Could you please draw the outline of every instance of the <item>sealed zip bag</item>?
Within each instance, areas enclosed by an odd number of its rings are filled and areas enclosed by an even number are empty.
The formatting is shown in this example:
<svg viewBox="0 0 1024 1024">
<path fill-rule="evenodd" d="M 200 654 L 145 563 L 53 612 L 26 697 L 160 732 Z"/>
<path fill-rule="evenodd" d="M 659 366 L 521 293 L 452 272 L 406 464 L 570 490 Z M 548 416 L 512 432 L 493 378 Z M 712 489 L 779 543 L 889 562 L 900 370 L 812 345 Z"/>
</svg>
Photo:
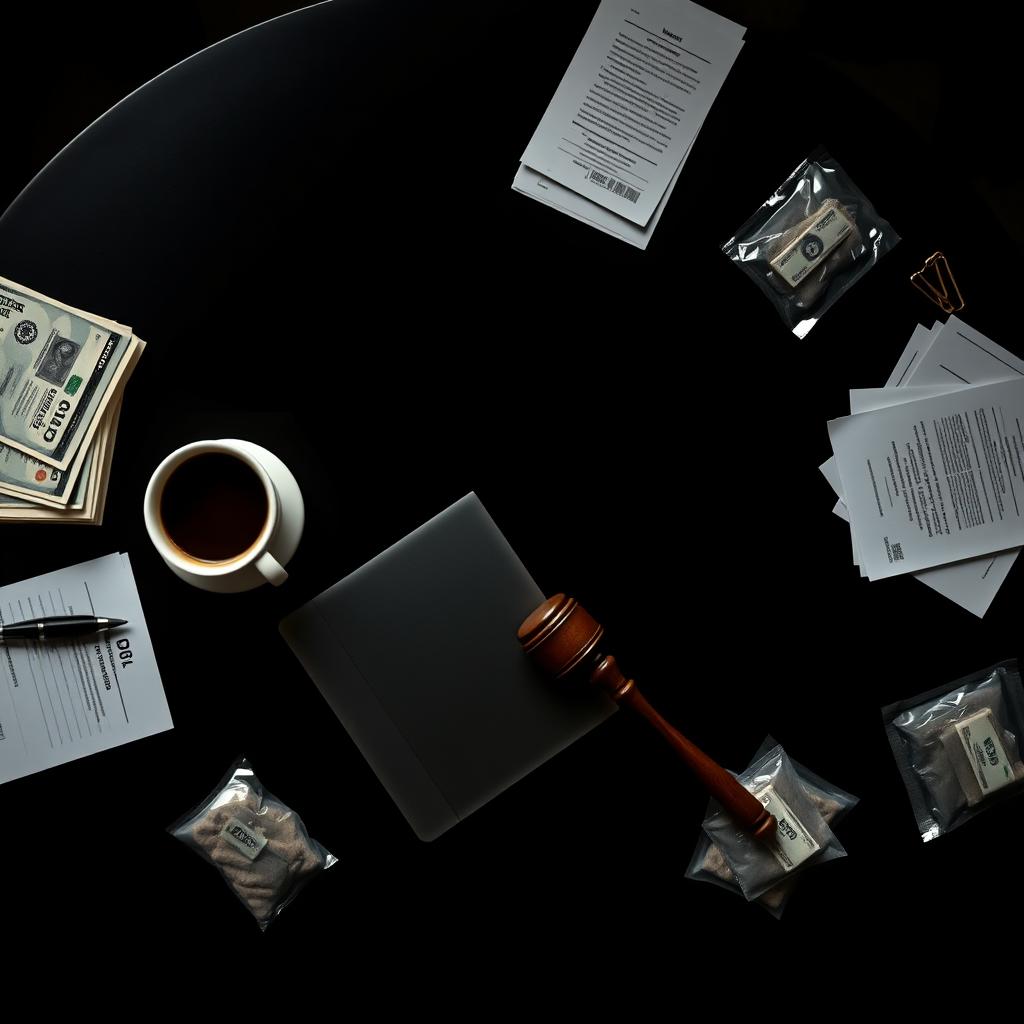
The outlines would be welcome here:
<svg viewBox="0 0 1024 1024">
<path fill-rule="evenodd" d="M 722 247 L 722 251 L 759 286 L 792 332 L 802 339 L 828 309 L 900 239 L 889 223 L 880 217 L 866 196 L 854 185 L 837 161 L 822 149 L 803 161 L 744 225 Z"/>
<path fill-rule="evenodd" d="M 241 758 L 232 767 L 223 781 L 204 801 L 167 830 L 217 868 L 227 884 L 264 930 L 311 880 L 337 863 L 337 858 L 310 837 L 300 815 L 263 788 L 248 760 Z"/>
<path fill-rule="evenodd" d="M 737 778 L 775 817 L 777 825 L 776 834 L 767 840 L 758 840 L 738 827 L 724 810 L 714 803 L 714 811 L 704 820 L 703 827 L 709 839 L 718 848 L 747 900 L 754 900 L 779 883 L 811 865 L 846 856 L 846 852 L 815 805 L 782 747 L 777 745 L 751 763 Z"/>
<path fill-rule="evenodd" d="M 927 842 L 962 825 L 994 803 L 1021 793 L 1024 770 L 1018 740 L 1024 730 L 1024 689 L 1016 660 L 1010 660 L 911 698 L 886 706 L 882 712 L 888 738 L 911 802 L 922 840 Z"/>
<path fill-rule="evenodd" d="M 834 785 L 793 759 L 792 765 L 801 785 L 826 824 L 831 828 L 841 821 L 858 802 L 858 798 Z M 699 838 L 686 872 L 686 878 L 710 883 L 740 895 L 744 894 L 721 850 L 703 831 Z M 760 895 L 756 901 L 776 918 L 780 918 L 799 881 L 799 876 L 786 878 Z M 767 737 L 754 756 L 755 762 L 777 745 L 773 737 Z M 714 801 L 708 806 L 708 816 L 713 813 Z"/>
</svg>

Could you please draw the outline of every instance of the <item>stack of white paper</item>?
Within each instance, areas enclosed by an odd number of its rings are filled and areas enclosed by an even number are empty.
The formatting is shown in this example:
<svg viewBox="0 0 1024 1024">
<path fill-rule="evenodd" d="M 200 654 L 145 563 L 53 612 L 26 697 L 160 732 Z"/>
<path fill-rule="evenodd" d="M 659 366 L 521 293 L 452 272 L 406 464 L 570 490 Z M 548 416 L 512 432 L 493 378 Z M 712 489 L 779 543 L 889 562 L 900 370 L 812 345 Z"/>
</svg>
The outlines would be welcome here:
<svg viewBox="0 0 1024 1024">
<path fill-rule="evenodd" d="M 925 584 L 978 616 L 984 616 L 1024 542 L 1024 361 L 954 317 L 929 329 L 918 326 L 884 388 L 850 391 L 851 415 L 828 423 L 834 457 L 820 467 L 839 498 L 833 511 L 850 524 L 854 562 L 870 580 L 911 572 Z"/>
<path fill-rule="evenodd" d="M 576 54 L 521 159 L 512 188 L 640 248 L 646 248 L 708 111 L 743 45 L 743 27 L 686 0 L 603 0 Z"/>
</svg>

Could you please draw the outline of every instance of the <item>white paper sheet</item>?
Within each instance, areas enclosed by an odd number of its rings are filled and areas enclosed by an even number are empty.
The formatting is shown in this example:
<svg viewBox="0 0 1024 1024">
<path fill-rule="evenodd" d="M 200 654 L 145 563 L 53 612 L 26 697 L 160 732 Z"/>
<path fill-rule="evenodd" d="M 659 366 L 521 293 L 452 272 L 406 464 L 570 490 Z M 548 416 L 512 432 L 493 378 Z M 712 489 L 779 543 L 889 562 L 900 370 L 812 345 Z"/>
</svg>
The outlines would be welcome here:
<svg viewBox="0 0 1024 1024">
<path fill-rule="evenodd" d="M 969 384 L 985 384 L 1016 377 L 1024 373 L 1024 361 L 969 326 L 956 316 L 951 316 L 945 325 L 937 325 L 929 346 L 909 372 L 908 379 L 914 384 L 952 382 L 965 386 Z M 984 615 L 1020 553 L 1018 548 L 951 566 L 929 570 L 917 575 L 922 582 L 980 616 Z"/>
<path fill-rule="evenodd" d="M 128 619 L 127 627 L 78 640 L 32 643 L 14 641 L 0 647 L 0 784 L 17 778 L 168 729 L 173 726 L 128 555 L 115 554 L 0 588 L 0 617 L 4 623 L 60 614 L 93 614 Z"/>
<path fill-rule="evenodd" d="M 931 344 L 908 376 L 908 383 L 913 386 L 958 383 L 965 385 L 980 385 L 1024 377 L 1024 360 L 1015 355 L 955 316 L 951 316 L 946 324 L 936 333 Z"/>
<path fill-rule="evenodd" d="M 627 220 L 591 200 L 526 166 L 521 164 L 513 182 L 513 190 L 537 200 L 569 216 L 641 249 L 646 249 L 666 205 L 673 191 L 692 148 L 691 144 L 673 175 L 665 192 L 647 224 L 642 227 Z M 693 17 L 702 21 L 710 29 L 741 39 L 746 28 L 687 0 L 680 0 L 679 6 Z"/>
<path fill-rule="evenodd" d="M 830 421 L 829 430 L 861 562 L 872 580 L 1002 551 L 1024 544 L 1024 437 L 1020 428 L 1024 414 L 1024 377 Z"/>
<path fill-rule="evenodd" d="M 842 487 L 835 458 L 833 456 L 820 465 L 819 469 L 832 488 L 839 500 L 840 504 L 843 504 Z"/>
<path fill-rule="evenodd" d="M 521 163 L 638 226 L 647 226 L 674 179 L 743 43 L 736 34 L 711 27 L 706 14 L 698 15 L 687 5 L 665 3 L 660 0 L 603 0 L 548 108 L 521 158 Z"/>
<path fill-rule="evenodd" d="M 961 383 L 924 386 L 911 385 L 895 388 L 881 388 L 853 389 L 849 390 L 850 410 L 851 414 L 867 412 L 949 393 L 967 386 Z"/>
<path fill-rule="evenodd" d="M 854 414 L 905 403 L 957 390 L 957 386 L 912 387 L 911 386 L 875 389 L 851 389 L 849 393 L 850 411 Z M 842 493 L 837 464 L 833 458 L 821 468 L 824 473 L 828 467 L 827 478 L 831 481 L 838 496 Z M 867 572 L 862 568 L 857 551 L 857 541 L 851 526 L 851 544 L 854 565 L 858 567 L 862 578 L 867 578 Z M 845 503 L 840 496 L 840 502 L 844 508 L 846 522 L 850 522 L 849 512 L 845 508 Z M 927 570 L 933 572 L 942 570 Z"/>
<path fill-rule="evenodd" d="M 883 389 L 889 389 L 906 386 L 911 373 L 917 367 L 944 325 L 937 321 L 930 329 L 917 324 L 912 334 L 911 338 L 897 362 Z M 844 501 L 834 456 L 826 460 L 819 469 L 829 482 L 840 501 Z M 856 410 L 851 407 L 851 413 L 864 410 Z M 852 399 L 854 389 L 850 393 Z"/>
<path fill-rule="evenodd" d="M 979 572 L 963 568 L 978 564 L 975 559 L 950 566 L 942 566 L 915 574 L 915 578 L 981 618 L 989 607 L 1002 580 L 992 576 L 990 567 L 985 567 Z M 914 387 L 896 385 L 879 389 L 850 389 L 849 396 L 851 413 L 856 414 L 950 392 L 967 385 L 956 384 Z M 932 343 L 942 325 L 936 324 L 925 341 L 919 334 L 924 328 L 917 329 L 889 380 L 903 380 Z M 832 511 L 850 524 L 850 516 L 842 497 L 842 486 L 835 458 L 833 457 L 820 467 L 840 499 Z M 858 553 L 856 536 L 851 524 L 850 530 L 853 564 L 858 567 L 861 578 L 868 578 Z"/>
<path fill-rule="evenodd" d="M 939 394 L 945 394 L 958 389 L 954 386 L 916 387 L 900 387 L 876 389 L 851 389 L 849 393 L 851 413 L 865 412 L 913 401 Z M 842 487 L 838 472 L 838 468 L 834 457 L 820 468 L 832 485 L 838 496 L 842 494 Z M 867 574 L 861 565 L 857 550 L 857 541 L 851 525 L 851 545 L 854 565 L 858 567 L 862 578 L 867 578 Z M 850 524 L 849 513 L 841 497 L 839 503 L 843 508 L 843 517 Z M 964 607 L 969 607 L 954 596 L 952 599 Z M 941 568 L 925 572 L 942 572 Z M 914 574 L 920 579 L 922 574 Z M 973 610 L 973 603 L 969 610 Z"/>
<path fill-rule="evenodd" d="M 1016 357 L 954 317 L 950 330 L 963 332 L 955 356 L 948 345 L 944 346 L 941 358 L 927 359 L 931 346 L 946 325 L 937 321 L 929 330 L 918 325 L 890 375 L 885 389 L 864 389 L 865 400 L 869 392 L 874 392 L 879 402 L 890 388 L 906 388 L 916 369 L 923 369 L 921 380 L 951 379 L 941 367 L 947 358 L 963 373 L 991 370 L 1001 359 L 1013 363 Z M 984 616 L 1013 564 L 1017 552 L 1011 551 L 926 570 L 914 575 L 918 580 L 977 616 Z M 833 456 L 819 468 L 839 496 L 842 510 L 832 509 L 849 524 L 849 516 L 842 501 L 841 485 Z M 851 528 L 851 543 L 854 565 L 860 566 L 855 537 Z M 974 342 L 980 342 L 997 360 L 986 359 L 983 350 L 974 351 Z M 868 406 L 858 406 L 850 411 L 864 411 Z M 917 397 L 925 396 L 925 391 L 917 391 Z M 919 387 L 944 387 L 937 384 Z M 866 579 L 866 573 L 861 568 L 861 576 Z"/>
<path fill-rule="evenodd" d="M 937 320 L 930 329 L 920 325 L 916 326 L 908 343 L 885 384 L 886 388 L 907 386 L 910 378 L 945 325 Z"/>
</svg>

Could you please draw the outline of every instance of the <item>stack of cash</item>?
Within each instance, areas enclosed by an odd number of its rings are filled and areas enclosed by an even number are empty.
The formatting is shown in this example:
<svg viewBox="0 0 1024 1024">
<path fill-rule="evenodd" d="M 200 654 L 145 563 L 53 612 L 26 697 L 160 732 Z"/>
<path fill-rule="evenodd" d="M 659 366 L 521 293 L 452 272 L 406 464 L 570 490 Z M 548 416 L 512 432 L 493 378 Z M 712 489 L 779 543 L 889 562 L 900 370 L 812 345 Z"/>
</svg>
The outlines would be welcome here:
<svg viewBox="0 0 1024 1024">
<path fill-rule="evenodd" d="M 99 524 L 102 520 L 124 387 L 146 345 L 127 327 L 64 304 L 0 276 L 0 520 L 24 522 L 48 521 Z"/>
</svg>

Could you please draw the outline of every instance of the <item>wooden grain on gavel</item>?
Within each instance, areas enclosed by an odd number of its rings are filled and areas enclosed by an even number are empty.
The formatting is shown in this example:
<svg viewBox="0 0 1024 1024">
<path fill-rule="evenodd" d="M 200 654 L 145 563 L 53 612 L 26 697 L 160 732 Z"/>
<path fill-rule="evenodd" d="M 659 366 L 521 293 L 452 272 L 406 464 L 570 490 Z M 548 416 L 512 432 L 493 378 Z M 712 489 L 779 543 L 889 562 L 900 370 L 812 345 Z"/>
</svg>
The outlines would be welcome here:
<svg viewBox="0 0 1024 1024">
<path fill-rule="evenodd" d="M 597 651 L 605 629 L 574 599 L 558 593 L 541 604 L 520 626 L 518 636 L 524 650 L 546 675 L 558 679 L 579 675 L 606 690 L 615 701 L 630 708 L 644 717 L 666 740 L 696 775 L 709 793 L 717 799 L 739 826 L 761 840 L 771 839 L 776 833 L 776 822 L 758 800 L 731 775 L 665 720 L 644 698 L 633 680 L 625 677 L 612 656 Z"/>
</svg>

